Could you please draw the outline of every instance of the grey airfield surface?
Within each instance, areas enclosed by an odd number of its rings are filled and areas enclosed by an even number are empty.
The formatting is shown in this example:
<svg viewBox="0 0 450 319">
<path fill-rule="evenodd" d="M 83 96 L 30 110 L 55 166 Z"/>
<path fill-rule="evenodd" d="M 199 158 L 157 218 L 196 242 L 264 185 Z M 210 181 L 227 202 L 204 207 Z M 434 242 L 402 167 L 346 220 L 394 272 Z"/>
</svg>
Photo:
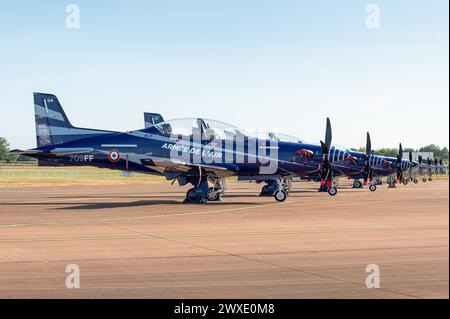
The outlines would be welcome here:
<svg viewBox="0 0 450 319">
<path fill-rule="evenodd" d="M 200 205 L 181 204 L 186 188 L 162 184 L 143 185 L 0 188 L 0 298 L 449 298 L 449 179 L 387 189 L 383 184 L 374 194 L 367 189 L 355 190 L 343 185 L 336 197 L 316 192 L 317 183 L 294 183 L 294 190 L 285 203 L 279 204 L 272 198 L 257 197 L 261 185 L 242 183 L 228 183 L 227 195 L 223 202 Z M 77 264 L 80 269 L 80 289 L 67 289 L 65 285 L 68 264 Z M 366 288 L 366 267 L 374 263 L 380 268 L 380 289 Z"/>
</svg>

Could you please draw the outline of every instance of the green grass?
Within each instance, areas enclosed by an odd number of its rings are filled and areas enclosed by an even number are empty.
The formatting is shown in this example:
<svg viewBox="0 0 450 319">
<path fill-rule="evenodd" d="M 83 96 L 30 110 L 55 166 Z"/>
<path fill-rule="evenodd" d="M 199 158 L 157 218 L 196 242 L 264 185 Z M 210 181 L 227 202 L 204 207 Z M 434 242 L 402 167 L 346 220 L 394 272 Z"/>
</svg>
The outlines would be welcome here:
<svg viewBox="0 0 450 319">
<path fill-rule="evenodd" d="M 130 177 L 123 176 L 121 171 L 117 171 L 104 169 L 98 169 L 90 167 L 49 167 L 27 166 L 0 166 L 0 187 L 42 186 L 43 185 L 49 186 L 77 185 L 103 185 L 134 184 L 160 183 L 166 180 L 162 177 L 144 174 L 134 173 Z"/>
</svg>

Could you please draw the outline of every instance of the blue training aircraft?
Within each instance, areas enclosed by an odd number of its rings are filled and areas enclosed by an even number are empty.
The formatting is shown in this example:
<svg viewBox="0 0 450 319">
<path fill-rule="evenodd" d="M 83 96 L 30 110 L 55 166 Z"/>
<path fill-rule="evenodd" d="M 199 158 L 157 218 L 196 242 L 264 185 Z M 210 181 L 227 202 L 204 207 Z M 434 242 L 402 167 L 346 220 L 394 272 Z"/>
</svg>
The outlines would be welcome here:
<svg viewBox="0 0 450 319">
<path fill-rule="evenodd" d="M 410 170 L 418 164 L 410 161 L 400 159 L 401 165 L 398 165 L 398 158 L 394 158 L 376 155 L 372 151 L 370 134 L 367 132 L 366 147 L 366 153 L 349 150 L 346 151 L 351 155 L 345 160 L 333 162 L 332 167 L 332 173 L 333 177 L 346 176 L 350 179 L 354 180 L 353 188 L 362 188 L 363 184 L 359 179 L 364 179 L 364 185 L 369 182 L 369 189 L 374 192 L 377 188 L 377 185 L 381 183 L 381 177 L 388 177 L 388 184 L 393 187 L 394 179 L 390 175 L 403 174 L 403 171 Z M 285 134 L 272 132 L 261 132 L 257 134 L 271 140 L 298 143 L 302 143 L 299 138 Z M 321 187 L 318 191 L 323 191 L 327 189 L 327 185 L 323 183 L 322 175 L 319 171 L 314 174 L 299 176 L 299 178 L 316 181 L 322 181 Z"/>
<path fill-rule="evenodd" d="M 283 188 L 283 180 L 292 176 L 304 176 L 321 172 L 322 179 L 329 183 L 328 191 L 329 195 L 336 195 L 338 189 L 331 185 L 333 163 L 348 160 L 352 157 L 347 151 L 331 145 L 332 134 L 330 122 L 328 118 L 325 141 L 318 145 L 299 143 L 274 142 L 270 140 L 256 138 L 233 126 L 216 121 L 198 118 L 163 121 L 159 117 L 154 117 L 154 125 L 140 130 L 125 132 L 119 132 L 73 127 L 69 121 L 56 96 L 50 94 L 34 93 L 34 101 L 37 143 L 39 147 L 28 150 L 13 150 L 18 154 L 52 162 L 91 166 L 128 171 L 133 171 L 164 176 L 169 180 L 178 181 L 180 187 L 189 184 L 194 186 L 187 192 L 185 202 L 203 202 L 218 200 L 221 192 L 220 180 L 228 176 L 237 176 L 239 180 L 271 181 L 269 190 L 277 201 L 282 202 L 287 198 L 287 193 Z M 209 187 L 208 181 L 213 181 L 213 187 Z"/>
<path fill-rule="evenodd" d="M 398 180 L 403 180 L 403 171 L 409 170 L 411 176 L 412 167 L 418 165 L 412 161 L 411 157 L 409 161 L 400 159 L 398 155 L 397 159 L 373 154 L 369 132 L 367 132 L 366 143 L 366 153 L 346 150 L 351 155 L 344 160 L 332 162 L 331 177 L 346 176 L 354 181 L 353 188 L 362 188 L 363 184 L 359 179 L 363 179 L 365 186 L 369 181 L 369 189 L 374 192 L 377 188 L 377 185 L 381 183 L 381 177 L 389 176 L 388 183 L 391 187 L 395 186 L 394 179 L 390 176 L 397 174 Z M 259 132 L 255 134 L 258 138 L 287 143 L 303 143 L 299 138 L 286 134 L 274 132 Z M 320 170 L 311 174 L 296 176 L 301 178 L 310 180 L 321 181 L 321 186 L 318 191 L 328 191 L 329 185 Z M 159 114 L 155 113 L 144 113 L 144 123 L 147 128 L 163 121 L 163 117 Z M 267 185 L 263 187 L 260 196 L 272 196 L 272 187 L 275 181 L 266 180 Z M 293 177 L 284 178 L 282 183 L 283 188 L 286 192 L 290 192 L 291 178 Z M 400 154 L 402 153 L 402 147 L 400 143 Z M 333 187 L 337 187 L 337 183 L 333 183 Z M 418 181 L 415 177 L 413 181 Z"/>
</svg>

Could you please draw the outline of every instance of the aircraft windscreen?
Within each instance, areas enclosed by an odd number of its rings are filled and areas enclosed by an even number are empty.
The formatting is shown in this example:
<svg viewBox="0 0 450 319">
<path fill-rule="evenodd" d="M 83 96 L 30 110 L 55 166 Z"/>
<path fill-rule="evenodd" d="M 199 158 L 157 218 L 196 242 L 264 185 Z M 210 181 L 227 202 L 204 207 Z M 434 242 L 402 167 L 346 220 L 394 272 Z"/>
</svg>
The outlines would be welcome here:
<svg viewBox="0 0 450 319">
<path fill-rule="evenodd" d="M 280 141 L 284 142 L 299 143 L 303 143 L 300 139 L 294 136 L 289 135 L 281 133 L 276 133 Z"/>
<path fill-rule="evenodd" d="M 260 132 L 256 133 L 257 138 L 265 139 L 278 142 L 282 142 L 299 143 L 303 143 L 301 140 L 294 136 L 289 135 L 281 133 L 269 132 Z"/>
</svg>

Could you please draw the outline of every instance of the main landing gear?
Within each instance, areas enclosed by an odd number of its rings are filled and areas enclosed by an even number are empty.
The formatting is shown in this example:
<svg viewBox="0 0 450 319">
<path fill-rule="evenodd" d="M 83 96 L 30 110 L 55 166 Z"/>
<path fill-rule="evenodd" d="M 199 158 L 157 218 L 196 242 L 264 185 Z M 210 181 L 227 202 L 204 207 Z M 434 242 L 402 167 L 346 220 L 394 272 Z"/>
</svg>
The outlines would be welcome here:
<svg viewBox="0 0 450 319">
<path fill-rule="evenodd" d="M 184 199 L 183 203 L 207 203 L 208 201 L 203 189 L 201 188 L 203 187 L 195 187 L 193 188 L 192 188 L 187 191 L 185 201 Z"/>
<path fill-rule="evenodd" d="M 356 179 L 354 179 L 353 183 L 352 188 L 357 189 L 363 188 L 363 184 L 360 180 Z"/>
<path fill-rule="evenodd" d="M 369 183 L 369 190 L 373 192 L 377 190 L 377 185 L 381 185 L 382 183 L 383 182 L 379 179 L 376 179 Z M 352 188 L 358 189 L 363 188 L 363 184 L 360 180 L 356 179 L 354 179 L 353 183 Z"/>
<path fill-rule="evenodd" d="M 208 182 L 208 178 L 205 172 L 199 171 L 199 176 L 190 176 L 183 180 L 178 179 L 181 186 L 185 185 L 189 183 L 193 185 L 194 187 L 188 190 L 186 194 L 186 197 L 183 203 L 203 203 L 203 204 L 208 202 L 208 195 L 209 189 Z"/>
<path fill-rule="evenodd" d="M 395 179 L 391 176 L 390 176 L 387 178 L 388 188 L 396 188 L 396 183 Z"/>
</svg>

